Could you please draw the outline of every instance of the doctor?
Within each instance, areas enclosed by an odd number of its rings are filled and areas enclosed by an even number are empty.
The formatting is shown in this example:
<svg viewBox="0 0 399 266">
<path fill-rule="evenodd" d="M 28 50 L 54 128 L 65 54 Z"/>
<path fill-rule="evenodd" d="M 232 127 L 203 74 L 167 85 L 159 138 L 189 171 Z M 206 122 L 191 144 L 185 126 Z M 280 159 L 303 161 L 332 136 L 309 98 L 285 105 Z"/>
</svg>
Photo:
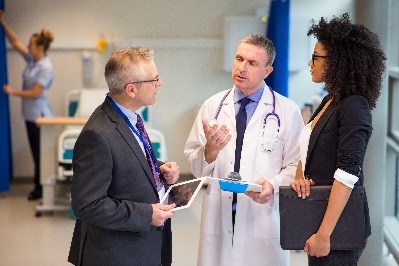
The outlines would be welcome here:
<svg viewBox="0 0 399 266">
<path fill-rule="evenodd" d="M 239 172 L 243 180 L 262 184 L 262 192 L 239 194 L 220 190 L 219 186 L 209 184 L 203 200 L 198 265 L 212 266 L 217 265 L 289 265 L 289 252 L 281 249 L 279 241 L 279 227 L 278 188 L 282 185 L 288 185 L 294 180 L 296 167 L 299 157 L 298 141 L 301 130 L 304 126 L 299 107 L 293 102 L 275 92 L 265 84 L 264 80 L 273 70 L 272 64 L 276 53 L 272 42 L 264 36 L 251 34 L 240 41 L 237 47 L 232 72 L 233 88 L 216 94 L 206 101 L 202 106 L 188 138 L 184 151 L 189 167 L 195 176 L 211 176 L 217 178 L 226 178 L 230 172 Z"/>
</svg>

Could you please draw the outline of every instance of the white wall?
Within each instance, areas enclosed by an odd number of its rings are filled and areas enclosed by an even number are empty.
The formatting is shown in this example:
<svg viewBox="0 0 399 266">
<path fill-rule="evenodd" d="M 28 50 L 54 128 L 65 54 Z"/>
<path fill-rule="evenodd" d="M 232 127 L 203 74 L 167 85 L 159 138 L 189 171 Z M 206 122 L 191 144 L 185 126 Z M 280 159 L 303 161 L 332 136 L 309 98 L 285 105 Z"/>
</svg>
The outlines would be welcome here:
<svg viewBox="0 0 399 266">
<path fill-rule="evenodd" d="M 103 68 L 112 47 L 101 53 L 95 50 L 97 38 L 103 37 L 111 42 L 121 43 L 125 40 L 144 40 L 154 45 L 156 63 L 163 84 L 159 89 L 156 103 L 150 110 L 152 126 L 164 132 L 168 147 L 168 159 L 178 162 L 182 173 L 189 173 L 183 154 L 184 145 L 194 119 L 196 106 L 215 93 L 228 88 L 232 85 L 230 73 L 223 71 L 223 20 L 225 16 L 254 16 L 257 8 L 267 5 L 269 1 L 261 0 L 243 1 L 235 0 L 221 1 L 201 0 L 140 1 L 128 0 L 109 1 L 103 0 L 82 1 L 40 0 L 31 1 L 25 0 L 15 1 L 5 0 L 6 18 L 9 24 L 22 40 L 26 43 L 31 34 L 46 26 L 55 34 L 56 40 L 49 54 L 55 67 L 55 79 L 52 87 L 46 94 L 57 116 L 64 116 L 64 96 L 69 90 L 82 88 L 81 57 L 83 50 L 88 50 L 94 56 L 94 78 L 99 87 L 105 87 Z M 33 166 L 23 122 L 20 113 L 20 99 L 10 98 L 13 160 L 14 176 L 33 176 Z M 323 16 L 339 15 L 345 12 L 353 13 L 353 0 L 330 1 L 326 0 L 291 0 L 291 15 L 304 19 L 319 18 Z M 289 94 L 300 106 L 318 91 L 319 85 L 312 84 L 308 70 L 305 65 L 304 70 L 290 73 Z M 25 63 L 14 50 L 9 49 L 7 55 L 9 83 L 16 88 L 21 87 L 21 74 Z M 167 48 L 160 41 L 169 40 L 189 40 L 189 44 L 198 42 L 197 47 Z"/>
<path fill-rule="evenodd" d="M 348 13 L 354 22 L 354 0 L 347 0 L 331 1 L 323 0 L 319 1 L 315 0 L 291 0 L 291 17 L 302 23 L 301 25 L 290 24 L 291 37 L 295 34 L 296 27 L 302 27 L 303 23 L 307 24 L 307 28 L 304 33 L 305 37 L 311 24 L 311 20 L 313 19 L 317 22 L 322 17 L 330 18 L 333 16 L 339 16 L 344 13 Z M 302 70 L 290 72 L 289 85 L 289 98 L 293 99 L 301 108 L 306 103 L 311 103 L 311 99 L 316 95 L 322 91 L 323 84 L 317 84 L 312 82 L 310 72 L 309 73 L 310 68 L 307 64 L 311 58 L 316 40 L 313 36 L 309 36 L 307 44 L 308 45 L 307 50 L 308 56 Z M 291 49 L 295 49 L 295 44 L 298 40 L 291 40 Z M 295 60 L 295 58 L 290 58 L 291 60 Z"/>
</svg>

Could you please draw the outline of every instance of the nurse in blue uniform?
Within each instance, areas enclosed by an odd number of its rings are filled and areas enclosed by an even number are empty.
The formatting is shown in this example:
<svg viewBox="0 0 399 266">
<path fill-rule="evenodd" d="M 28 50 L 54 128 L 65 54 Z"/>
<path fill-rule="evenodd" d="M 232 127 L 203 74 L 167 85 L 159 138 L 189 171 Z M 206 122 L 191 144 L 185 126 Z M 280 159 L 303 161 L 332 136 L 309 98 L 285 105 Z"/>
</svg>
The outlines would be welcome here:
<svg viewBox="0 0 399 266">
<path fill-rule="evenodd" d="M 5 15 L 3 11 L 0 11 L 0 21 L 8 40 L 16 50 L 23 57 L 26 62 L 26 66 L 23 72 L 23 81 L 22 90 L 15 90 L 9 85 L 4 85 L 3 90 L 5 94 L 21 97 L 22 101 L 22 114 L 24 118 L 28 134 L 29 141 L 34 161 L 34 180 L 35 186 L 28 196 L 28 200 L 34 200 L 42 197 L 42 187 L 40 183 L 40 128 L 35 124 L 35 120 L 39 117 L 46 116 L 46 117 L 53 116 L 53 112 L 51 107 L 44 96 L 44 90 L 50 88 L 53 80 L 53 67 L 47 53 L 51 43 L 54 39 L 53 34 L 46 29 L 34 34 L 30 37 L 28 46 L 25 46 L 18 38 L 5 21 Z"/>
</svg>

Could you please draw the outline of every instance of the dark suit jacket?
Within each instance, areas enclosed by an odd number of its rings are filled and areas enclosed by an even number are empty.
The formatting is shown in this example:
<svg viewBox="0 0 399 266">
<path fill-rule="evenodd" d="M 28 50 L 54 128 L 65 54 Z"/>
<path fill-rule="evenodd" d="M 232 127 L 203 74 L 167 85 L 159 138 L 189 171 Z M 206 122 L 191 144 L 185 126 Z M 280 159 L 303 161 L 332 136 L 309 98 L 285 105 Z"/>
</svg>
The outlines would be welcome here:
<svg viewBox="0 0 399 266">
<path fill-rule="evenodd" d="M 313 179 L 316 185 L 332 185 L 334 180 L 333 176 L 337 168 L 360 178 L 355 185 L 363 185 L 364 180 L 363 171 L 363 163 L 366 150 L 372 131 L 372 121 L 371 112 L 365 98 L 358 95 L 353 95 L 345 98 L 338 104 L 333 102 L 329 105 L 320 118 L 313 130 L 310 137 L 305 168 L 304 173 L 305 177 Z M 365 201 L 367 236 L 371 234 L 368 208 L 366 197 Z M 328 100 L 328 96 L 326 96 L 309 121 L 314 119 L 321 110 Z"/>
<path fill-rule="evenodd" d="M 68 261 L 74 264 L 93 265 L 160 265 L 161 255 L 162 232 L 161 227 L 151 226 L 152 214 L 151 204 L 159 202 L 155 182 L 145 156 L 132 132 L 126 123 L 114 108 L 105 100 L 93 113 L 81 133 L 74 147 L 73 166 L 74 173 L 71 192 L 73 211 L 77 218 Z M 172 247 L 163 247 L 168 250 Z M 170 234 L 170 224 L 168 228 Z"/>
</svg>

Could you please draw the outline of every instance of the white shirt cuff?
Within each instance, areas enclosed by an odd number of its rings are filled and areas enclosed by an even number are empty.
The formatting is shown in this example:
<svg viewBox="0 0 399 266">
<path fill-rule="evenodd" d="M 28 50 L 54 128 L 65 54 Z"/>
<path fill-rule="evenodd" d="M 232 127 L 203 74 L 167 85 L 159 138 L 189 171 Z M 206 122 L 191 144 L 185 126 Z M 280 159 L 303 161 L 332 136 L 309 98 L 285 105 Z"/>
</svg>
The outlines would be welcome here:
<svg viewBox="0 0 399 266">
<path fill-rule="evenodd" d="M 354 185 L 358 180 L 359 178 L 356 176 L 348 173 L 338 168 L 335 172 L 334 177 L 334 179 L 338 181 L 348 187 L 352 189 L 353 189 Z"/>
</svg>

